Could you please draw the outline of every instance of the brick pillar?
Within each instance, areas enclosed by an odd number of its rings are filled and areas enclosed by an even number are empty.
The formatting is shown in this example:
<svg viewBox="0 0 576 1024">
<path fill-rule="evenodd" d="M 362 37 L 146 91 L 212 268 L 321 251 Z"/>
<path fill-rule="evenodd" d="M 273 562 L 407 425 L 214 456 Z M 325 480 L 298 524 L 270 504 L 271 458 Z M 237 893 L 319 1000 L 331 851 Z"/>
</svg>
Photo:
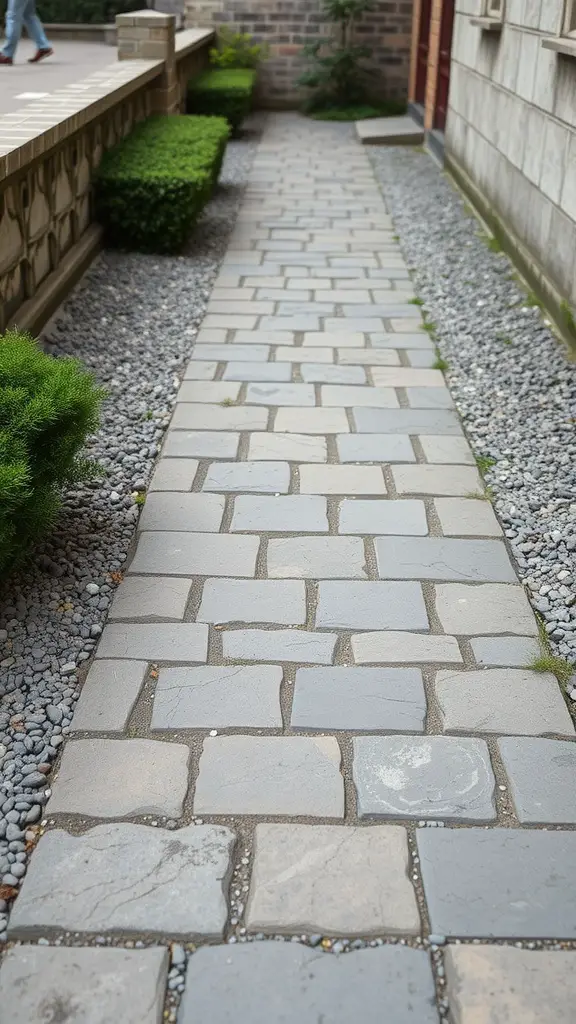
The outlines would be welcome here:
<svg viewBox="0 0 576 1024">
<path fill-rule="evenodd" d="M 179 113 L 180 98 L 175 55 L 175 15 L 148 10 L 116 15 L 118 55 L 118 60 L 138 59 L 143 60 L 164 60 L 164 70 L 158 81 L 158 85 L 153 94 L 153 108 L 155 113 L 174 114 Z"/>
<path fill-rule="evenodd" d="M 424 128 L 429 131 L 433 126 L 438 76 L 438 67 L 440 44 L 440 30 L 444 0 L 433 0 L 431 14 L 428 59 L 428 70 L 426 87 Z"/>
</svg>

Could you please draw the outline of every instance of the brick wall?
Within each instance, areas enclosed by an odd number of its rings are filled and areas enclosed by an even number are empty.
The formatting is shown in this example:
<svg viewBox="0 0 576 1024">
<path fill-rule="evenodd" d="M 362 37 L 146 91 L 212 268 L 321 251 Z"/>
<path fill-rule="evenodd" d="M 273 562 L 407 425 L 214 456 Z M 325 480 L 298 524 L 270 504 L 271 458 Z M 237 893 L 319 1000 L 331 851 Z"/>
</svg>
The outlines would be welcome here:
<svg viewBox="0 0 576 1024">
<path fill-rule="evenodd" d="M 296 80 L 305 66 L 301 53 L 303 44 L 319 35 L 326 35 L 329 29 L 322 21 L 322 0 L 258 0 L 252 4 L 245 0 L 186 0 L 186 23 L 188 27 L 215 27 L 224 23 L 251 34 L 259 41 L 267 42 L 270 48 L 270 56 L 261 69 L 259 77 L 259 100 L 262 105 L 276 108 L 296 106 L 305 95 L 296 85 Z M 374 94 L 390 99 L 407 100 L 408 89 L 413 0 L 377 0 L 374 10 L 365 14 L 358 26 L 357 41 L 373 49 L 374 79 Z"/>
</svg>

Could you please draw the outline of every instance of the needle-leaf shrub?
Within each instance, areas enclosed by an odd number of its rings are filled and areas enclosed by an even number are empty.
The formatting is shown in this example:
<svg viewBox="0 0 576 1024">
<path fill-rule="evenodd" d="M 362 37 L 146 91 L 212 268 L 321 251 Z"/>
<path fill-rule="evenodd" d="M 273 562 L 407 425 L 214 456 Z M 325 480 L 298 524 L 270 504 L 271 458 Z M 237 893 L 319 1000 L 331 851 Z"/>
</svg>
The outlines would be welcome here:
<svg viewBox="0 0 576 1024">
<path fill-rule="evenodd" d="M 222 118 L 155 115 L 140 123 L 129 136 L 105 153 L 95 178 L 96 217 L 104 226 L 108 244 L 122 248 L 159 253 L 177 252 L 183 247 L 201 211 L 211 195 L 218 178 L 229 133 L 228 123 Z"/>
<path fill-rule="evenodd" d="M 243 120 L 250 111 L 256 75 L 254 69 L 244 68 L 232 68 L 228 69 L 210 69 L 189 82 L 187 97 L 187 111 L 193 114 L 214 115 L 225 117 L 231 127 L 233 132 L 237 132 Z"/>
<path fill-rule="evenodd" d="M 97 388 L 91 375 L 74 359 L 57 359 L 44 353 L 31 336 L 15 329 L 0 337 L 0 570 L 4 570 L 22 556 L 29 546 L 53 526 L 60 506 L 61 487 L 94 474 L 95 465 L 79 455 L 89 434 L 97 428 L 99 409 L 103 393 Z"/>
</svg>

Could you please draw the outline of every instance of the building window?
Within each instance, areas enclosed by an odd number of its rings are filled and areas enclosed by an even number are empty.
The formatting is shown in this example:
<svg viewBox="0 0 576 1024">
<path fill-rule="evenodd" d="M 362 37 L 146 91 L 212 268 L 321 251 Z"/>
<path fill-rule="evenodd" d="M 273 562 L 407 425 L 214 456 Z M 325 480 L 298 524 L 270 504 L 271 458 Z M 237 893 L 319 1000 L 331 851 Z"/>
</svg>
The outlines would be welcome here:
<svg viewBox="0 0 576 1024">
<path fill-rule="evenodd" d="M 492 19 L 502 21 L 504 16 L 504 12 L 505 0 L 486 0 L 486 5 L 485 16 Z"/>
<path fill-rule="evenodd" d="M 576 37 L 576 0 L 567 0 L 564 16 L 563 29 L 563 35 L 567 36 Z"/>
</svg>

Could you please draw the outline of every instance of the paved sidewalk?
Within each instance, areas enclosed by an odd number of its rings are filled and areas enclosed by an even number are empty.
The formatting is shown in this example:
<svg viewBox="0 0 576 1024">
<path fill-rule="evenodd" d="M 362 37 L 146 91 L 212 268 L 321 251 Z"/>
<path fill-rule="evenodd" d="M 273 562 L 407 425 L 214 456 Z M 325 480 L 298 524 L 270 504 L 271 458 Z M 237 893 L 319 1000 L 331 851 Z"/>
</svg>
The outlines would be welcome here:
<svg viewBox="0 0 576 1024">
<path fill-rule="evenodd" d="M 10 920 L 11 939 L 50 939 L 48 948 L 14 948 L 3 966 L 0 1000 L 25 991 L 10 1024 L 37 1024 L 45 1005 L 98 1005 L 83 1021 L 158 1024 L 170 965 L 162 947 L 176 939 L 170 985 L 181 989 L 182 942 L 202 946 L 189 960 L 179 1023 L 426 1024 L 449 1017 L 456 1024 L 573 1021 L 576 923 L 575 730 L 555 677 L 527 669 L 538 652 L 537 627 L 444 382 L 386 209 L 362 147 L 328 127 L 285 114 L 270 119 L 250 177 L 249 188 L 189 366 L 142 516 L 138 541 L 84 686 L 48 809 L 55 826 L 41 838 Z M 112 936 L 152 943 L 152 949 L 97 948 Z M 53 947 L 59 935 L 74 936 L 84 950 Z M 294 942 L 245 941 L 253 936 L 293 936 Z M 473 939 L 508 940 L 508 945 L 470 943 Z"/>
</svg>

